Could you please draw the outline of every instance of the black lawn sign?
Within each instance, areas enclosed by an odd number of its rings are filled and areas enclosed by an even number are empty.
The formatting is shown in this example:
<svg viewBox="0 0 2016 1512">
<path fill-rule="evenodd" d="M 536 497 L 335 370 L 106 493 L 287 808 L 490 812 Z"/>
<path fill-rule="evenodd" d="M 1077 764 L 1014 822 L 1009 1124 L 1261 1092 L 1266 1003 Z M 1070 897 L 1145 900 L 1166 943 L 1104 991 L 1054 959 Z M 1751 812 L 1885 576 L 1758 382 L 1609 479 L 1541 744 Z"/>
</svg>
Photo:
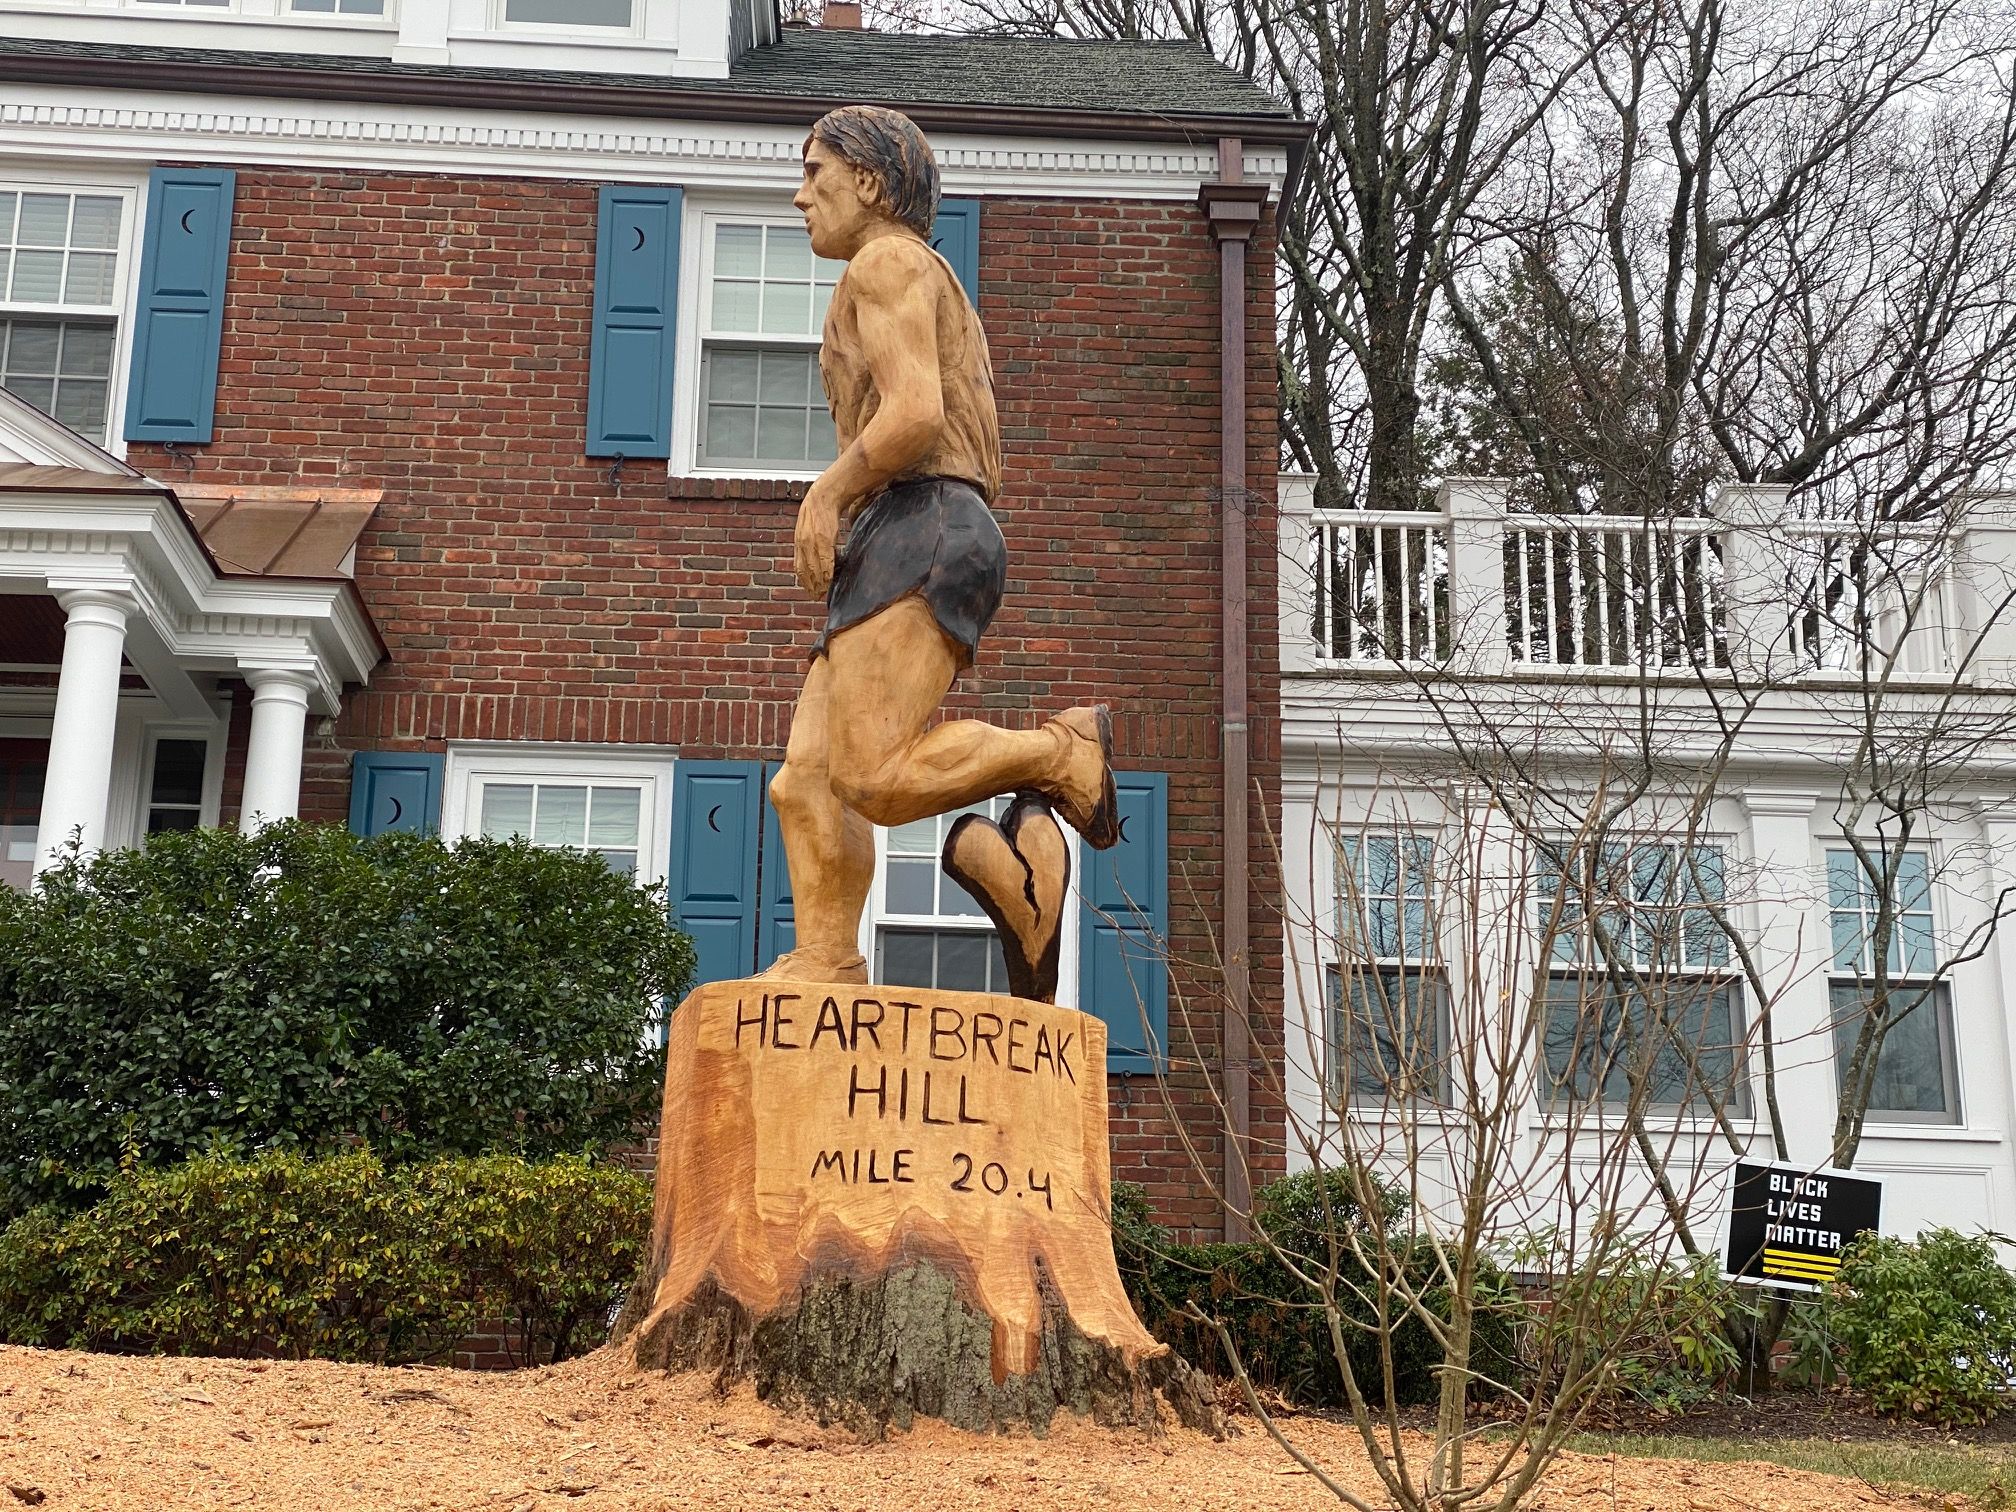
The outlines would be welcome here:
<svg viewBox="0 0 2016 1512">
<path fill-rule="evenodd" d="M 1727 1279 L 1816 1291 L 1838 1273 L 1843 1249 L 1859 1234 L 1879 1227 L 1881 1181 L 1826 1168 L 1806 1169 L 1790 1165 L 1737 1163 L 1731 1190 L 1724 1274 Z"/>
</svg>

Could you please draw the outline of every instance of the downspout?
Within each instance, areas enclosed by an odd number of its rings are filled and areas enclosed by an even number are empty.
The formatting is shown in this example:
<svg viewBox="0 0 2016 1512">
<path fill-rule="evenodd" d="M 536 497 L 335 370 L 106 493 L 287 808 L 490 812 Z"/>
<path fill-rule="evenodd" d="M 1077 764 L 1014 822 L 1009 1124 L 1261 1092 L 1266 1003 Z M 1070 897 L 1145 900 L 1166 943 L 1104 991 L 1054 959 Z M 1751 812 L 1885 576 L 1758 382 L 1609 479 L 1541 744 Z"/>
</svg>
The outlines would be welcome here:
<svg viewBox="0 0 2016 1512">
<path fill-rule="evenodd" d="M 1223 856 L 1221 933 L 1224 985 L 1219 1069 L 1225 1126 L 1224 1166 L 1221 1187 L 1227 1241 L 1240 1242 L 1250 1234 L 1250 946 L 1249 687 L 1247 563 L 1248 553 L 1246 323 L 1247 250 L 1267 200 L 1266 185 L 1244 182 L 1242 139 L 1227 136 L 1218 142 L 1218 180 L 1200 186 L 1199 204 L 1219 245 L 1221 290 L 1221 415 L 1219 496 L 1221 505 L 1221 741 Z"/>
</svg>

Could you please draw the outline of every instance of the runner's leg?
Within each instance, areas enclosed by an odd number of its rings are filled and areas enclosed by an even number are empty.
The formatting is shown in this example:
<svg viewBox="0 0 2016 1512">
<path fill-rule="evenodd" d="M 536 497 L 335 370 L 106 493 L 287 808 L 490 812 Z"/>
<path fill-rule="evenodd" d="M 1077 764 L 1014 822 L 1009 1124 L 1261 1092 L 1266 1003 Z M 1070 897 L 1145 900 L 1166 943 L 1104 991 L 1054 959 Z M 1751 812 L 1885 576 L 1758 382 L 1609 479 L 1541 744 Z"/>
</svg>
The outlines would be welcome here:
<svg viewBox="0 0 2016 1512">
<path fill-rule="evenodd" d="M 1070 758 L 1064 735 L 1054 727 L 1016 732 L 969 719 L 924 729 L 957 675 L 959 663 L 954 647 L 923 598 L 912 595 L 832 637 L 827 650 L 832 679 L 826 690 L 831 788 L 847 806 L 878 824 L 892 826 L 943 813 L 1022 788 L 1052 789 Z M 1097 755 L 1080 756 L 1103 769 Z"/>
<path fill-rule="evenodd" d="M 832 673 L 828 659 L 820 656 L 811 665 L 794 716 L 784 764 L 772 780 L 770 790 L 790 868 L 796 937 L 794 952 L 810 960 L 840 961 L 857 955 L 859 921 L 872 883 L 874 846 L 869 821 L 846 807 L 832 789 L 829 770 Z"/>
</svg>

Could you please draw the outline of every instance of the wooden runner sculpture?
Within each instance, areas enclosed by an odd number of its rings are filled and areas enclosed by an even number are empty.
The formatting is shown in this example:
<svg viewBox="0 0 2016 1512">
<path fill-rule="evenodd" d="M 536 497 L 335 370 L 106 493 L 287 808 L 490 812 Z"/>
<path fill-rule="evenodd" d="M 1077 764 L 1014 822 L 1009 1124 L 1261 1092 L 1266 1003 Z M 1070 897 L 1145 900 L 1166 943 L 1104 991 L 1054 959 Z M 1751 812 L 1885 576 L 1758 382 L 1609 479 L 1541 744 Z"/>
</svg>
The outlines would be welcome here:
<svg viewBox="0 0 2016 1512">
<path fill-rule="evenodd" d="M 802 500 L 794 536 L 797 579 L 828 603 L 780 771 L 770 787 L 792 876 L 797 946 L 754 980 L 702 986 L 672 1017 L 650 1254 L 618 1330 L 640 1364 L 752 1376 L 764 1397 L 874 1432 L 923 1412 L 966 1427 L 1044 1426 L 1059 1405 L 1111 1422 L 1154 1424 L 1166 1405 L 1194 1424 L 1216 1421 L 1195 1375 L 1143 1329 L 1123 1293 L 1111 1247 L 1104 1024 L 1053 1003 L 1070 856 L 1053 810 L 1099 850 L 1119 839 L 1106 706 L 1065 710 L 1035 730 L 1011 731 L 967 719 L 926 727 L 1000 605 L 1007 551 L 989 506 L 1001 487 L 1000 443 L 985 334 L 951 267 L 927 244 L 938 196 L 937 165 L 916 125 L 896 111 L 850 106 L 821 118 L 806 141 L 798 206 L 818 255 L 848 261 L 825 320 L 820 366 L 841 449 Z M 1002 824 L 968 815 L 948 835 L 944 862 L 998 925 L 1014 996 L 872 986 L 856 941 L 874 870 L 873 824 L 898 825 L 1016 793 Z"/>
</svg>

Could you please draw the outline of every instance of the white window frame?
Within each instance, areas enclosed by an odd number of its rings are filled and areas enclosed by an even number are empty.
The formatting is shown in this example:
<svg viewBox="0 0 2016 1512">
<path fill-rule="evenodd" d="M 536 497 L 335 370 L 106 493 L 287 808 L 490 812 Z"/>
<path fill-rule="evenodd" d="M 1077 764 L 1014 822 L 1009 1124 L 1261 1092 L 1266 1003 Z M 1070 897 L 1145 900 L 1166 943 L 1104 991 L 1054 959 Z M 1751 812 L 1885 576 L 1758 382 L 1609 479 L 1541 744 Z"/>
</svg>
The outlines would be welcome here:
<svg viewBox="0 0 2016 1512">
<path fill-rule="evenodd" d="M 144 845 L 148 837 L 147 827 L 151 812 L 156 759 L 160 743 L 165 740 L 201 741 L 206 747 L 197 826 L 207 828 L 219 825 L 228 727 L 222 720 L 209 723 L 150 724 L 145 728 L 143 754 L 138 764 L 139 780 L 135 795 L 134 845 Z"/>
<path fill-rule="evenodd" d="M 784 226 L 803 230 L 803 218 L 795 210 L 778 211 L 776 198 L 739 200 L 710 196 L 697 207 L 689 194 L 682 219 L 670 472 L 677 477 L 809 481 L 819 476 L 825 464 L 800 469 L 777 464 L 738 466 L 701 466 L 699 458 L 702 365 L 707 338 L 702 328 L 711 293 L 714 234 L 720 224 Z M 750 345 L 801 346 L 817 355 L 821 344 L 818 337 L 740 335 L 722 338 Z"/>
<path fill-rule="evenodd" d="M 1732 1124 L 1755 1121 L 1760 1100 L 1753 1082 L 1755 1058 L 1751 1049 L 1753 1009 L 1732 946 L 1724 941 L 1728 958 L 1722 965 L 1675 963 L 1662 969 L 1667 979 L 1705 982 L 1728 995 L 1733 1055 L 1732 1102 L 1723 1111 Z M 1542 965 L 1547 983 L 1603 968 L 1599 956 L 1584 957 L 1578 945 L 1587 937 L 1584 927 L 1569 923 L 1543 953 L 1541 931 L 1549 901 L 1539 890 L 1540 868 L 1546 859 L 1536 851 L 1526 901 L 1526 919 L 1535 961 Z M 1713 851 L 1719 854 L 1725 890 L 1722 906 L 1727 908 L 1726 887 L 1729 867 L 1740 859 L 1734 836 L 1718 832 L 1676 837 L 1669 833 L 1623 833 L 1606 843 L 1634 851 L 1641 847 L 1657 847 L 1676 852 Z M 1554 1004 L 1544 1004 L 1538 1045 L 1536 1089 L 1543 1121 L 1557 1107 L 1612 1109 L 1623 1106 L 1605 1096 L 1600 1084 L 1591 1097 L 1580 1097 L 1564 1085 L 1557 1086 L 1547 1058 L 1546 1035 Z M 1679 1125 L 1712 1123 L 1715 1109 L 1705 1100 L 1699 1103 L 1647 1103 L 1641 1111 L 1650 1123 Z M 1557 960 L 1552 951 L 1564 937 L 1578 944 L 1577 954 L 1570 960 Z M 1700 904 L 1676 903 L 1660 907 L 1675 910 L 1708 906 L 1706 899 Z M 1633 965 L 1643 965 L 1634 949 Z"/>
<path fill-rule="evenodd" d="M 1911 1110 L 1867 1109 L 1865 1126 L 1891 1135 L 1920 1131 L 1950 1132 L 1967 1128 L 1968 1107 L 1959 1045 L 1958 986 L 1949 971 L 1945 976 L 1909 971 L 1899 947 L 1900 968 L 1891 976 L 1891 990 L 1925 987 L 1932 996 L 1913 1010 L 1917 1015 L 1931 1011 L 1939 1048 L 1942 1082 L 1950 1093 L 1951 1109 L 1933 1116 Z M 1844 834 L 1820 837 L 1821 908 L 1823 920 L 1820 936 L 1825 954 L 1826 1040 L 1837 1102 L 1844 1068 L 1834 1031 L 1833 993 L 1837 987 L 1856 987 L 1863 967 L 1850 974 L 1837 968 L 1834 958 L 1830 862 L 1836 852 L 1853 855 L 1853 846 Z M 1932 935 L 1931 949 L 1936 966 L 1945 913 L 1939 883 L 1940 851 L 1934 843 L 1914 843 L 1906 849 L 1925 858 L 1926 892 Z M 1857 861 L 1858 916 L 1865 925 L 1870 915 L 1861 905 L 1868 879 Z M 1865 934 L 1861 948 L 1865 959 L 1872 948 Z M 1884 848 L 1884 842 L 1874 838 L 1863 843 Z"/>
<path fill-rule="evenodd" d="M 444 764 L 442 837 L 451 842 L 480 833 L 481 790 L 488 782 L 521 783 L 530 780 L 636 785 L 640 789 L 638 862 L 635 879 L 640 886 L 661 882 L 669 876 L 673 777 L 676 753 L 666 747 L 552 742 L 450 742 Z"/>
<path fill-rule="evenodd" d="M 297 8 L 297 0 L 269 0 L 278 6 L 280 20 L 305 25 L 355 27 L 367 29 L 397 30 L 399 23 L 399 0 L 380 0 L 383 8 L 379 15 L 304 10 Z"/>
<path fill-rule="evenodd" d="M 67 164 L 25 164 L 0 170 L 0 191 L 19 193 L 79 193 L 119 197 L 123 202 L 115 279 L 116 303 L 107 307 L 17 303 L 0 298 L 0 318 L 111 320 L 114 334 L 105 437 L 92 443 L 116 457 L 125 457 L 124 422 L 140 271 L 140 226 L 146 213 L 145 181 L 130 175 Z"/>
<path fill-rule="evenodd" d="M 630 0 L 631 18 L 628 27 L 597 25 L 582 23 L 512 21 L 507 19 L 508 0 L 490 0 L 488 24 L 491 30 L 506 35 L 541 37 L 573 41 L 639 38 L 645 34 L 645 13 L 649 0 Z"/>
<path fill-rule="evenodd" d="M 875 975 L 877 933 L 883 927 L 994 932 L 993 922 L 984 915 L 978 917 L 930 914 L 926 915 L 893 912 L 886 907 L 889 829 L 875 825 L 875 872 L 868 905 L 863 911 L 857 946 L 867 963 L 871 981 Z M 1080 922 L 1083 908 L 1079 885 L 1082 848 L 1078 834 L 1059 819 L 1071 861 L 1071 883 L 1067 891 L 1059 947 L 1059 964 L 1056 1006 L 1077 1008 Z"/>
<path fill-rule="evenodd" d="M 1400 1100 L 1356 1089 L 1351 1085 L 1350 1068 L 1337 1032 L 1348 1009 L 1341 997 L 1346 988 L 1344 962 L 1346 941 L 1369 919 L 1346 920 L 1354 889 L 1345 885 L 1346 871 L 1353 865 L 1345 849 L 1351 842 L 1395 841 L 1398 845 L 1425 844 L 1433 854 L 1441 838 L 1435 826 L 1381 824 L 1334 835 L 1331 880 L 1335 943 L 1321 966 L 1325 1098 L 1331 1106 L 1349 1109 L 1354 1114 L 1371 1114 Z M 1369 947 L 1352 960 L 1358 971 L 1378 975 L 1393 973 L 1432 983 L 1437 996 L 1434 1030 L 1435 1087 L 1430 1093 L 1403 1100 L 1406 1107 L 1441 1108 L 1451 1101 L 1450 1057 L 1453 1037 L 1453 991 L 1448 960 L 1442 950 L 1442 921 L 1434 868 L 1430 862 L 1421 896 L 1428 949 L 1419 955 L 1407 953 L 1405 873 L 1401 880 L 1402 892 L 1396 896 L 1399 955 L 1371 955 Z M 1386 895 L 1358 890 L 1361 904 Z M 1332 1001 L 1332 980 L 1340 999 Z"/>
</svg>

